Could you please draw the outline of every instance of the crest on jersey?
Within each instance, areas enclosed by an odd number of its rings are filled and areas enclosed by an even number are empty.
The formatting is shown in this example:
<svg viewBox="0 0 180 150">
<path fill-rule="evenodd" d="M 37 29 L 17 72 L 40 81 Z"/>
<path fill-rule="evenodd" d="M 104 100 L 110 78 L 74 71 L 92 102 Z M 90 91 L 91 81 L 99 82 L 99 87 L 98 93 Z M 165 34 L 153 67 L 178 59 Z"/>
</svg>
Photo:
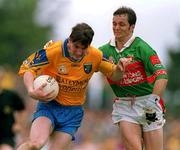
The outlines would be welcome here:
<svg viewBox="0 0 180 150">
<path fill-rule="evenodd" d="M 63 74 L 68 74 L 68 72 L 66 66 L 63 64 L 61 64 L 58 68 L 58 73 Z"/>
<path fill-rule="evenodd" d="M 152 64 L 152 65 L 161 64 L 160 60 L 157 55 L 152 55 L 150 58 L 150 60 Z"/>
<path fill-rule="evenodd" d="M 85 73 L 89 74 L 91 72 L 92 68 L 92 63 L 88 63 L 84 64 L 84 69 Z"/>
<path fill-rule="evenodd" d="M 48 60 L 47 56 L 46 55 L 46 51 L 44 49 L 40 49 L 42 50 L 37 51 L 34 56 L 33 60 L 31 61 L 29 65 L 32 67 L 37 66 L 45 65 L 49 63 Z"/>
</svg>

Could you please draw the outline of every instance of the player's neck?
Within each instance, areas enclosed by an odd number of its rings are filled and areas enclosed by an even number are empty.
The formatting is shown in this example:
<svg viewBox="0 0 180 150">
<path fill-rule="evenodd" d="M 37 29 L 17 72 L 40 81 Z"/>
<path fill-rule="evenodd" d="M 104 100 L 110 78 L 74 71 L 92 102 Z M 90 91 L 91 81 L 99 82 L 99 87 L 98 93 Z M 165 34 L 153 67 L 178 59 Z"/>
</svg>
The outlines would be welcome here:
<svg viewBox="0 0 180 150">
<path fill-rule="evenodd" d="M 117 38 L 116 41 L 116 46 L 118 49 L 122 49 L 127 42 L 132 36 L 133 35 L 130 35 L 124 38 Z"/>
</svg>

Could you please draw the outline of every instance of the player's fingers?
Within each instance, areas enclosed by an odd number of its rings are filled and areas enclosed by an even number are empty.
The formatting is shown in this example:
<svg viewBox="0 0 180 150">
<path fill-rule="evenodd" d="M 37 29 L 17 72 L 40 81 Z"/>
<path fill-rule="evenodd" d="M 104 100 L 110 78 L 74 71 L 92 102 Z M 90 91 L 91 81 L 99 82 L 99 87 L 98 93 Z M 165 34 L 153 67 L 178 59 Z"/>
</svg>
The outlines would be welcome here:
<svg viewBox="0 0 180 150">
<path fill-rule="evenodd" d="M 121 58 L 119 62 L 119 65 L 121 69 L 121 71 L 125 71 L 125 58 Z"/>
<path fill-rule="evenodd" d="M 119 65 L 117 66 L 122 73 L 124 70 L 122 65 L 121 64 L 117 64 Z"/>
<path fill-rule="evenodd" d="M 43 83 L 39 88 L 41 91 L 47 84 L 47 83 Z"/>
<path fill-rule="evenodd" d="M 132 59 L 133 58 L 122 58 L 119 60 L 119 64 L 121 67 L 123 72 L 124 71 L 125 72 L 126 71 L 126 67 L 131 63 Z"/>
<path fill-rule="evenodd" d="M 119 62 L 118 66 L 121 71 L 123 72 L 124 71 L 124 67 L 122 62 Z"/>
<path fill-rule="evenodd" d="M 49 96 L 54 92 L 56 91 L 54 90 L 51 91 L 46 94 L 46 96 Z"/>
<path fill-rule="evenodd" d="M 45 101 L 47 99 L 53 99 L 54 97 L 53 92 L 55 92 L 55 90 L 53 90 L 50 92 L 45 94 L 44 97 Z"/>
</svg>

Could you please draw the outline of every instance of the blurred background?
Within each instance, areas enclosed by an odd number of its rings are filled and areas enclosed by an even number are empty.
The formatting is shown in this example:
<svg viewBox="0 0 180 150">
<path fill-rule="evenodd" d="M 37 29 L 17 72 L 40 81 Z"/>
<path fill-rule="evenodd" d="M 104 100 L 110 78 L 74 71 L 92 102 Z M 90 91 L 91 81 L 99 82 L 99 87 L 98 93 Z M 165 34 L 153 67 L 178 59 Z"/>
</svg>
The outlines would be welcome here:
<svg viewBox="0 0 180 150">
<path fill-rule="evenodd" d="M 20 133 L 16 135 L 17 146 L 27 138 L 31 120 L 31 116 L 36 106 L 36 102 L 28 97 L 21 78 L 17 75 L 18 69 L 23 60 L 30 54 L 43 47 L 46 42 L 50 40 L 64 40 L 70 33 L 73 26 L 78 23 L 85 22 L 91 25 L 95 32 L 93 43 L 94 46 L 98 47 L 109 40 L 112 36 L 112 15 L 115 10 L 122 5 L 131 7 L 136 11 L 137 17 L 137 22 L 135 30 L 135 34 L 141 37 L 151 45 L 157 52 L 168 71 L 169 77 L 168 87 L 163 97 L 167 108 L 166 116 L 167 120 L 165 127 L 165 150 L 180 150 L 180 91 L 180 32 L 180 0 L 150 0 L 152 1 L 140 0 L 136 1 L 132 0 L 56 0 L 0 0 L 0 67 L 5 68 L 5 77 L 1 84 L 4 88 L 16 90 L 25 100 L 26 106 L 26 112 L 23 126 Z M 114 96 L 105 78 L 100 74 L 96 73 L 91 80 L 88 89 L 87 100 L 85 106 L 85 116 L 81 127 L 78 131 L 76 139 L 72 146 L 72 150 L 123 150 L 117 128 L 111 121 L 112 100 Z M 0 120 L 0 125 L 4 121 Z"/>
</svg>

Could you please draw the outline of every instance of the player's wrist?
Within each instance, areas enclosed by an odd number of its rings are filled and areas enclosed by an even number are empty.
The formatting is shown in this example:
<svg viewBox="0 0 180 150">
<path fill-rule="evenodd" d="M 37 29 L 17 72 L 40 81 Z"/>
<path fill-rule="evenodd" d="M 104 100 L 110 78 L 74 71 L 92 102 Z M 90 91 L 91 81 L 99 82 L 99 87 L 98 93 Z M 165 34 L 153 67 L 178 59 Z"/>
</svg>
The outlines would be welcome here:
<svg viewBox="0 0 180 150">
<path fill-rule="evenodd" d="M 34 89 L 32 88 L 30 88 L 26 91 L 28 91 L 28 95 L 32 97 L 33 95 Z"/>
</svg>

